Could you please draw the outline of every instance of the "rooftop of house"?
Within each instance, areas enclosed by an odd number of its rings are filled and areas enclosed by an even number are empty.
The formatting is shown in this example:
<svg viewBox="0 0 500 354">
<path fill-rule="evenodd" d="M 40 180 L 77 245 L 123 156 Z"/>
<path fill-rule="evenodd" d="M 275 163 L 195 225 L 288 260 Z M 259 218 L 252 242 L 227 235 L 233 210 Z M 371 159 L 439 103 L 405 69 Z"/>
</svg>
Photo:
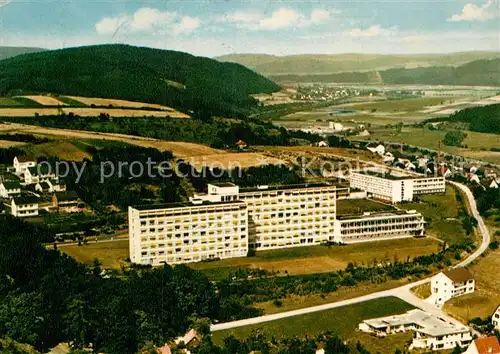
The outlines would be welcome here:
<svg viewBox="0 0 500 354">
<path fill-rule="evenodd" d="M 55 192 L 54 194 L 58 201 L 75 201 L 79 199 L 79 198 L 78 194 L 74 191 L 67 191 L 65 192 Z"/>
<path fill-rule="evenodd" d="M 48 183 L 46 182 L 42 182 L 40 183 L 39 183 L 41 188 L 44 190 L 46 190 L 50 189 L 50 187 Z"/>
<path fill-rule="evenodd" d="M 36 204 L 39 202 L 39 198 L 38 198 L 34 196 L 20 196 L 13 199 L 13 200 L 16 205 L 23 205 L 32 204 Z"/>
<path fill-rule="evenodd" d="M 451 280 L 456 283 L 460 283 L 473 279 L 473 275 L 467 269 L 463 268 L 456 268 L 451 270 L 443 271 L 442 273 Z"/>
<path fill-rule="evenodd" d="M 36 158 L 28 156 L 16 156 L 18 162 L 22 163 L 31 162 L 35 162 L 37 161 Z"/>
<path fill-rule="evenodd" d="M 17 181 L 6 181 L 2 183 L 5 189 L 8 190 L 20 189 L 21 187 L 20 183 Z"/>
<path fill-rule="evenodd" d="M 496 336 L 491 336 L 489 337 L 483 338 L 479 338 L 475 340 L 474 341 L 478 354 L 500 354 L 500 344 Z"/>
</svg>

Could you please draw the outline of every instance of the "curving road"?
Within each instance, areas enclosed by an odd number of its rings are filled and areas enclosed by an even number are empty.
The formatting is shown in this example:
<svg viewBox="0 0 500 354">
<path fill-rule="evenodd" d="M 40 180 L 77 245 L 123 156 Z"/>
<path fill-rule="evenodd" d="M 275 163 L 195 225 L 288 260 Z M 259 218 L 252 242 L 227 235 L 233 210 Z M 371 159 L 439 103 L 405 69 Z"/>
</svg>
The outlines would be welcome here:
<svg viewBox="0 0 500 354">
<path fill-rule="evenodd" d="M 267 322 L 315 312 L 322 311 L 359 303 L 380 298 L 392 296 L 397 297 L 418 308 L 456 324 L 461 324 L 459 321 L 449 316 L 443 311 L 435 306 L 415 296 L 410 290 L 413 287 L 430 282 L 431 278 L 428 278 L 415 282 L 396 288 L 346 300 L 285 312 L 230 322 L 215 324 L 210 327 L 212 332 Z M 478 221 L 478 227 L 482 235 L 482 241 L 480 247 L 466 259 L 453 268 L 465 267 L 482 255 L 488 248 L 490 241 L 490 234 L 484 222 L 477 209 L 477 205 L 471 190 L 465 185 L 454 182 L 450 182 L 464 192 L 469 202 L 472 214 Z"/>
</svg>

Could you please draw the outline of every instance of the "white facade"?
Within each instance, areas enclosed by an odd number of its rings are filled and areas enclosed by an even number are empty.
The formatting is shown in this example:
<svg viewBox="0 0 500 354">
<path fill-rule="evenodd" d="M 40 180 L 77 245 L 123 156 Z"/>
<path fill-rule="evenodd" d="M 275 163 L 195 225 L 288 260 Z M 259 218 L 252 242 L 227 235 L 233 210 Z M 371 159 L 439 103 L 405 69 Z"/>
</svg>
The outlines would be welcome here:
<svg viewBox="0 0 500 354">
<path fill-rule="evenodd" d="M 31 167 L 26 170 L 24 174 L 25 184 L 36 184 L 42 182 L 47 182 L 51 180 L 56 179 L 56 174 L 49 170 L 47 170 L 42 168 L 32 167 Z M 39 165 L 42 166 L 44 165 Z"/>
<path fill-rule="evenodd" d="M 351 188 L 356 188 L 367 191 L 368 195 L 374 198 L 386 200 L 395 203 L 413 200 L 413 179 L 390 178 L 381 174 L 375 173 L 369 173 L 351 172 L 349 179 Z"/>
<path fill-rule="evenodd" d="M 231 201 L 229 202 L 196 204 L 190 203 L 176 203 L 157 206 L 129 207 L 129 220 L 130 258 L 133 263 L 157 265 L 164 263 L 174 264 L 200 261 L 216 258 L 246 257 L 248 250 L 248 216 L 246 204 L 240 201 Z"/>
<path fill-rule="evenodd" d="M 20 184 L 15 182 L 4 182 L 0 184 L 0 197 L 5 198 L 10 198 L 15 196 L 21 194 L 21 191 Z"/>
<path fill-rule="evenodd" d="M 37 163 L 35 159 L 28 158 L 24 157 L 19 157 L 15 156 L 13 160 L 13 166 L 17 175 L 21 175 L 24 174 L 27 169 L 31 167 L 35 167 Z"/>
<path fill-rule="evenodd" d="M 385 153 L 385 147 L 381 144 L 380 144 L 376 146 L 368 146 L 367 149 L 372 152 L 380 155 L 384 155 Z"/>
<path fill-rule="evenodd" d="M 442 350 L 455 348 L 457 345 L 463 348 L 468 346 L 472 341 L 472 336 L 469 328 L 465 326 L 452 323 L 441 318 L 435 317 L 419 309 L 409 311 L 404 314 L 373 319 L 366 320 L 359 324 L 359 330 L 364 332 L 373 333 L 379 336 L 385 336 L 391 334 L 413 331 L 414 335 L 410 350 L 415 349 Z"/>
<path fill-rule="evenodd" d="M 367 171 L 364 172 L 352 171 L 349 178 L 351 188 L 356 188 L 367 191 L 368 194 L 374 198 L 386 200 L 394 203 L 398 203 L 404 201 L 412 201 L 414 196 L 418 194 L 444 193 L 446 189 L 445 180 L 443 177 L 398 176 Z"/>
<path fill-rule="evenodd" d="M 11 214 L 16 217 L 24 217 L 37 216 L 39 207 L 38 201 L 33 198 L 29 197 L 24 200 L 26 198 L 16 198 L 12 199 L 11 204 Z"/>
<path fill-rule="evenodd" d="M 393 239 L 420 236 L 424 236 L 424 217 L 419 213 L 413 210 L 411 211 L 401 210 L 401 211 L 370 213 L 363 214 L 365 215 L 338 217 L 335 223 L 335 241 L 348 244 L 352 243 Z"/>
<path fill-rule="evenodd" d="M 336 213 L 336 203 L 337 187 L 328 185 L 318 184 L 316 185 L 293 186 L 285 187 L 259 188 L 240 192 L 239 199 L 245 202 L 248 206 L 249 224 L 249 246 L 257 250 L 274 249 L 288 247 L 317 245 L 334 239 L 334 224 Z"/>
<path fill-rule="evenodd" d="M 475 282 L 470 273 L 462 267 L 448 271 L 442 272 L 431 278 L 431 298 L 435 304 L 440 305 L 444 304 L 448 300 L 452 298 L 466 294 L 473 293 L 475 289 Z"/>
<path fill-rule="evenodd" d="M 492 316 L 492 323 L 495 328 L 500 331 L 500 305 L 496 310 L 494 314 Z"/>
</svg>

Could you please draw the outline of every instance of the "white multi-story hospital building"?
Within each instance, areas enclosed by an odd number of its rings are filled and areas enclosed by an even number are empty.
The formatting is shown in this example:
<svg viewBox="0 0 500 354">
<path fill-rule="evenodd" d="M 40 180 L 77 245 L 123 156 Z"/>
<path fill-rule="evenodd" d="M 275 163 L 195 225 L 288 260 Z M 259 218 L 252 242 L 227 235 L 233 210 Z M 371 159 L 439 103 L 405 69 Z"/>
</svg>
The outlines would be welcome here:
<svg viewBox="0 0 500 354">
<path fill-rule="evenodd" d="M 158 265 L 163 263 L 176 264 L 219 258 L 245 257 L 249 249 L 264 250 L 292 247 L 318 245 L 324 242 L 342 242 L 346 243 L 416 236 L 423 235 L 423 217 L 414 211 L 396 211 L 388 213 L 376 213 L 336 218 L 336 204 L 339 190 L 336 186 L 325 183 L 283 186 L 264 186 L 248 189 L 242 189 L 231 183 L 214 183 L 208 185 L 208 193 L 191 197 L 190 202 L 129 207 L 130 258 L 133 263 Z"/>
<path fill-rule="evenodd" d="M 412 201 L 416 194 L 445 193 L 445 177 L 431 177 L 412 175 L 397 175 L 390 173 L 384 173 L 367 170 L 368 171 L 351 171 L 349 178 L 351 188 L 357 188 L 367 192 L 370 197 L 389 201 L 393 203 L 397 203 L 405 201 Z"/>
</svg>

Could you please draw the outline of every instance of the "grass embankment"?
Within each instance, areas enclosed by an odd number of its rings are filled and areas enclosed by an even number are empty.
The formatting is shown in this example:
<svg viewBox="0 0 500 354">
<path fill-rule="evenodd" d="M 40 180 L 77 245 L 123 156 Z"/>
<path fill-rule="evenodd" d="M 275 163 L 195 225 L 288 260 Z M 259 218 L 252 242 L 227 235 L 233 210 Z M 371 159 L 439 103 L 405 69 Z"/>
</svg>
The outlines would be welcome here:
<svg viewBox="0 0 500 354">
<path fill-rule="evenodd" d="M 421 213 L 425 217 L 426 223 L 426 234 L 451 244 L 461 241 L 467 236 L 460 219 L 460 213 L 466 206 L 463 198 L 454 187 L 447 185 L 445 195 L 432 194 L 419 196 L 419 201 L 410 203 L 404 203 L 399 205 L 400 208 L 410 210 L 414 209 Z"/>
<path fill-rule="evenodd" d="M 431 294 L 431 287 L 430 283 L 426 283 L 426 284 L 419 285 L 415 287 L 411 288 L 411 292 L 419 298 L 425 300 L 423 299 L 427 299 Z"/>
<path fill-rule="evenodd" d="M 375 261 L 380 262 L 385 260 L 392 262 L 395 258 L 403 260 L 421 255 L 437 252 L 439 248 L 438 242 L 431 239 L 402 239 L 396 240 L 362 243 L 343 246 L 321 246 L 301 247 L 259 252 L 254 257 L 236 258 L 210 262 L 196 263 L 189 265 L 193 268 L 201 271 L 214 280 L 220 280 L 239 268 L 263 269 L 289 275 L 322 273 L 345 269 L 350 262 L 360 264 L 372 265 Z"/>
<path fill-rule="evenodd" d="M 247 338 L 254 329 L 261 329 L 269 338 L 274 337 L 278 339 L 290 338 L 295 336 L 303 338 L 307 336 L 314 336 L 329 331 L 336 333 L 346 340 L 356 341 L 360 340 L 363 344 L 367 344 L 369 350 L 379 346 L 382 354 L 388 352 L 383 348 L 390 348 L 393 353 L 395 347 L 403 347 L 408 339 L 408 336 L 389 336 L 384 339 L 375 341 L 368 335 L 360 336 L 357 330 L 358 324 L 366 319 L 397 314 L 410 310 L 412 306 L 401 300 L 393 297 L 386 297 L 357 304 L 319 312 L 277 320 L 260 324 L 241 327 L 229 330 L 219 331 L 213 333 L 214 342 L 220 344 L 225 337 L 232 335 L 238 338 Z"/>
</svg>

